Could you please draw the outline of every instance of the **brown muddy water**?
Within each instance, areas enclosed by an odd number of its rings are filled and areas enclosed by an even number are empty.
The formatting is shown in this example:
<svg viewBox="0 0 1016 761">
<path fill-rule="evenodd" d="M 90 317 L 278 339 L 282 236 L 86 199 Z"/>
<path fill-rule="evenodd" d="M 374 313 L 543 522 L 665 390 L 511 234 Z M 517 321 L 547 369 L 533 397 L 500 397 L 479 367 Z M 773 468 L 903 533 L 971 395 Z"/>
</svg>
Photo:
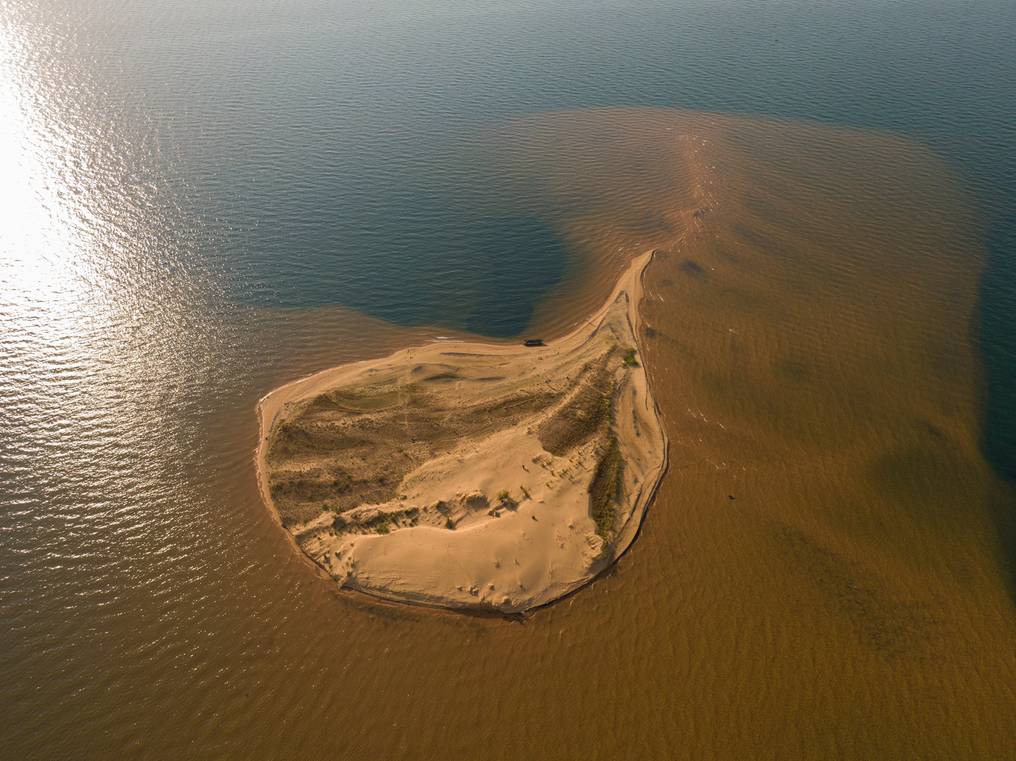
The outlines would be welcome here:
<svg viewBox="0 0 1016 761">
<path fill-rule="evenodd" d="M 978 449 L 982 399 L 972 325 L 983 258 L 978 225 L 950 168 L 920 146 L 897 137 L 798 124 L 653 110 L 624 109 L 552 114 L 507 124 L 476 139 L 472 149 L 502 184 L 506 208 L 569 210 L 558 231 L 578 255 L 568 276 L 541 308 L 531 332 L 558 333 L 593 310 L 630 256 L 653 246 L 663 251 L 648 272 L 644 356 L 671 440 L 671 467 L 636 542 L 611 573 L 571 597 L 518 622 L 385 605 L 338 591 L 300 560 L 260 502 L 253 467 L 257 397 L 288 379 L 449 331 L 405 330 L 344 310 L 253 311 L 205 330 L 168 294 L 164 321 L 128 341 L 146 349 L 119 356 L 104 343 L 63 343 L 64 380 L 30 401 L 35 449 L 4 453 L 8 463 L 40 476 L 18 496 L 24 509 L 40 498 L 62 507 L 38 519 L 7 575 L 14 646 L 1 657 L 8 677 L 4 758 L 297 758 L 391 759 L 1016 758 L 1016 616 L 999 537 L 1016 499 L 991 473 Z M 18 340 L 27 357 L 49 328 L 42 322 Z M 98 506 L 86 523 L 76 519 L 72 492 Z M 82 294 L 67 291 L 67 320 L 78 320 Z M 224 383 L 205 383 L 208 355 Z M 68 397 L 79 401 L 75 418 L 65 416 Z M 43 584 L 48 595 L 18 594 Z M 7 404 L 30 404 L 12 391 Z"/>
</svg>

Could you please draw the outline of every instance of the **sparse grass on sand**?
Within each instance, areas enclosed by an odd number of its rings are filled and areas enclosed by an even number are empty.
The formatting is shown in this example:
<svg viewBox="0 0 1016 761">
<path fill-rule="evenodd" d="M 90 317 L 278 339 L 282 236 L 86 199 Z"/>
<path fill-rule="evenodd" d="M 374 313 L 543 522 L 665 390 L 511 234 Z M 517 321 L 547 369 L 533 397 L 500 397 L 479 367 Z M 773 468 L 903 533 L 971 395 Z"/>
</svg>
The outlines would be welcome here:
<svg viewBox="0 0 1016 761">
<path fill-rule="evenodd" d="M 617 504 L 621 497 L 622 476 L 623 462 L 616 436 L 611 435 L 603 453 L 599 460 L 592 480 L 589 486 L 591 516 L 596 526 L 597 534 L 606 541 L 612 540 L 616 528 L 617 514 Z"/>
</svg>

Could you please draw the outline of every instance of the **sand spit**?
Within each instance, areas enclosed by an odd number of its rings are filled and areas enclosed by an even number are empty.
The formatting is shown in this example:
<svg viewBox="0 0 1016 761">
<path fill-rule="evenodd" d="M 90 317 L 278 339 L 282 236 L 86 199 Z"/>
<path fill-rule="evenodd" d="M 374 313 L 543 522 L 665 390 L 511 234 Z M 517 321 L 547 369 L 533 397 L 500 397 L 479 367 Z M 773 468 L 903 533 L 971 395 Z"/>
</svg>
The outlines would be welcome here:
<svg viewBox="0 0 1016 761">
<path fill-rule="evenodd" d="M 638 350 L 638 326 L 643 274 L 653 252 L 635 258 L 604 305 L 580 327 L 542 347 L 439 340 L 382 358 L 340 366 L 275 389 L 260 401 L 261 436 L 257 456 L 261 495 L 303 552 L 342 586 L 390 600 L 443 607 L 516 613 L 555 601 L 593 579 L 630 546 L 665 469 L 667 444 Z"/>
</svg>

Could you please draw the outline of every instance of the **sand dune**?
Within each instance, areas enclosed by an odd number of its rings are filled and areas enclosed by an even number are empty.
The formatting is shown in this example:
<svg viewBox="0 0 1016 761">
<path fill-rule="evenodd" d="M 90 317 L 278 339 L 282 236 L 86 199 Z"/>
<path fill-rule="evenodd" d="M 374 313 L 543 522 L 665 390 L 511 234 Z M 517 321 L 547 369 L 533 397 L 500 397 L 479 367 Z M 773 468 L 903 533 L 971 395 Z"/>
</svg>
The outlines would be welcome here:
<svg viewBox="0 0 1016 761">
<path fill-rule="evenodd" d="M 262 430 L 257 459 L 262 495 L 301 550 L 342 586 L 392 600 L 445 607 L 520 612 L 556 600 L 591 580 L 630 545 L 666 466 L 666 440 L 638 353 L 638 311 L 644 270 L 652 258 L 652 251 L 634 260 L 602 308 L 579 328 L 543 347 L 440 340 L 374 360 L 340 366 L 274 390 L 259 402 Z"/>
</svg>

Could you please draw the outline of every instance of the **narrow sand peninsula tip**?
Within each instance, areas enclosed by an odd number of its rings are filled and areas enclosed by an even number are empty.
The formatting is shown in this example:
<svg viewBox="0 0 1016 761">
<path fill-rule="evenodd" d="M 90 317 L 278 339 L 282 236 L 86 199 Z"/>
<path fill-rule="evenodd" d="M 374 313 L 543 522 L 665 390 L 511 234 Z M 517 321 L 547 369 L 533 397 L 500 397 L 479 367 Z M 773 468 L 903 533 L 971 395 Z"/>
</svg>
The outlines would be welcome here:
<svg viewBox="0 0 1016 761">
<path fill-rule="evenodd" d="M 638 350 L 638 313 L 643 273 L 653 255 L 651 251 L 633 261 L 602 308 L 573 332 L 540 348 L 449 340 L 406 349 L 384 358 L 340 366 L 276 389 L 259 402 L 262 429 L 257 461 L 262 495 L 301 550 L 341 585 L 390 600 L 452 608 L 518 612 L 550 603 L 593 579 L 630 546 L 665 468 L 667 444 Z"/>
</svg>

